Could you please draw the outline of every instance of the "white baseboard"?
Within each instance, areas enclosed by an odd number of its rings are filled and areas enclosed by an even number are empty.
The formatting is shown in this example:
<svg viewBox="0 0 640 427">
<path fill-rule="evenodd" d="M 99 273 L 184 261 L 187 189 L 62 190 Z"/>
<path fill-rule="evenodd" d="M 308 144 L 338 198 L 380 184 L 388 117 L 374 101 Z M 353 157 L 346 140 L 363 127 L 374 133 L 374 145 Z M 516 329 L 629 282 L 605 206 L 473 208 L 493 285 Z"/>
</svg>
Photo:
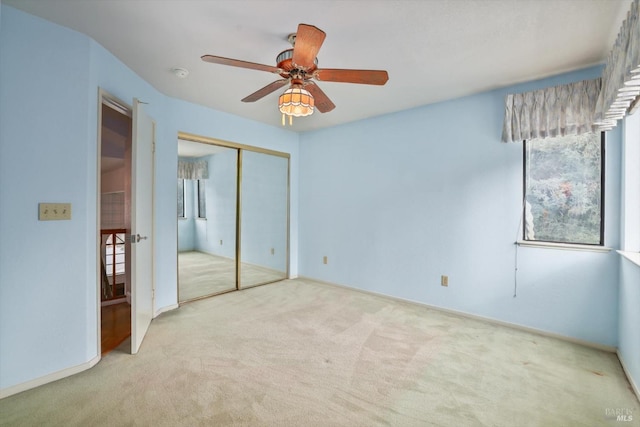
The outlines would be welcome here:
<svg viewBox="0 0 640 427">
<path fill-rule="evenodd" d="M 385 294 L 321 280 L 303 276 L 297 277 L 302 280 L 308 280 L 322 284 L 348 289 L 397 301 L 417 305 L 450 314 L 503 326 L 561 340 L 612 353 L 616 352 L 616 347 L 600 344 L 563 335 L 518 324 L 456 310 L 407 299 Z"/>
<path fill-rule="evenodd" d="M 625 374 L 635 394 L 637 399 L 640 401 L 640 389 L 636 383 L 628 370 L 626 366 L 623 358 L 618 350 L 616 353 Z"/>
<path fill-rule="evenodd" d="M 174 304 L 172 305 L 166 306 L 161 308 L 155 311 L 154 318 L 158 317 L 160 314 L 179 308 L 179 304 Z"/>
<path fill-rule="evenodd" d="M 49 374 L 29 381 L 5 388 L 0 389 L 0 399 L 2 399 L 45 384 L 53 382 L 58 380 L 81 372 L 91 368 L 97 364 L 101 360 L 101 356 L 99 355 L 90 361 Z"/>
<path fill-rule="evenodd" d="M 29 381 L 5 388 L 0 389 L 0 399 L 14 395 L 33 388 L 71 376 L 91 368 L 97 364 L 101 360 L 101 356 L 98 356 L 93 359 L 80 365 L 67 368 Z M 156 311 L 154 318 L 163 313 L 178 308 L 178 304 L 167 306 Z M 130 298 L 130 294 L 126 295 Z"/>
</svg>

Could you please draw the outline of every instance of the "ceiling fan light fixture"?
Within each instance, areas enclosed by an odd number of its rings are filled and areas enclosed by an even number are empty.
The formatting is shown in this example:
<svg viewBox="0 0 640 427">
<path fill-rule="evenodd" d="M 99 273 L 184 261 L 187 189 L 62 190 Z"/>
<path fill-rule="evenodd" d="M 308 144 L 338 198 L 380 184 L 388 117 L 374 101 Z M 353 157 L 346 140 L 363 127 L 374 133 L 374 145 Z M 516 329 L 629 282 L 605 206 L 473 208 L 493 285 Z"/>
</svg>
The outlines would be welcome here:
<svg viewBox="0 0 640 427">
<path fill-rule="evenodd" d="M 283 126 L 285 119 L 285 115 L 290 117 L 290 124 L 291 124 L 293 116 L 298 117 L 308 116 L 314 113 L 315 105 L 315 101 L 311 93 L 301 87 L 291 87 L 281 94 L 279 98 L 278 105 L 279 109 L 282 114 Z"/>
</svg>

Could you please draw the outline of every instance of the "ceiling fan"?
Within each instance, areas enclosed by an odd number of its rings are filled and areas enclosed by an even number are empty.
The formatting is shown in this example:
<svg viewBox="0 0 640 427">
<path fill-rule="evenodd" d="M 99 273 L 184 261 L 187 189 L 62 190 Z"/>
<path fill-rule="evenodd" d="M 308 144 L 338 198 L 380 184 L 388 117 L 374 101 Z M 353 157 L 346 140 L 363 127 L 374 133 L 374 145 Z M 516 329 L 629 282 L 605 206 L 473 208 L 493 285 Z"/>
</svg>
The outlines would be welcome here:
<svg viewBox="0 0 640 427">
<path fill-rule="evenodd" d="M 206 62 L 271 72 L 280 75 L 282 79 L 277 80 L 242 99 L 242 102 L 254 102 L 288 84 L 291 86 L 279 97 L 279 108 L 283 115 L 283 126 L 285 114 L 290 117 L 290 124 L 292 116 L 304 116 L 312 114 L 315 108 L 322 113 L 328 112 L 334 109 L 335 105 L 313 80 L 333 82 L 339 82 L 376 85 L 384 85 L 388 80 L 388 71 L 380 70 L 327 69 L 317 67 L 318 61 L 316 56 L 326 36 L 323 31 L 314 26 L 305 24 L 299 24 L 297 33 L 289 35 L 288 39 L 294 47 L 281 52 L 277 57 L 275 66 L 266 65 L 234 59 L 210 55 L 205 55 L 200 58 Z"/>
</svg>

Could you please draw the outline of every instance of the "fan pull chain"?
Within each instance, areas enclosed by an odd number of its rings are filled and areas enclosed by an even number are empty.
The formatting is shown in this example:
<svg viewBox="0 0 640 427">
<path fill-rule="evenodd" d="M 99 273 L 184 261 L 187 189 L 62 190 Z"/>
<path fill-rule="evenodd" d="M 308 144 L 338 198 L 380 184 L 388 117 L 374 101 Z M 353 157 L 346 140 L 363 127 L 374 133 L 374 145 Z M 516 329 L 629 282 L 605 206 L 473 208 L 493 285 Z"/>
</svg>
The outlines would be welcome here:
<svg viewBox="0 0 640 427">
<path fill-rule="evenodd" d="M 286 124 L 285 119 L 285 115 L 283 112 L 282 117 L 282 126 L 285 126 Z M 290 115 L 289 118 L 289 125 L 292 126 L 292 120 L 293 116 Z"/>
</svg>

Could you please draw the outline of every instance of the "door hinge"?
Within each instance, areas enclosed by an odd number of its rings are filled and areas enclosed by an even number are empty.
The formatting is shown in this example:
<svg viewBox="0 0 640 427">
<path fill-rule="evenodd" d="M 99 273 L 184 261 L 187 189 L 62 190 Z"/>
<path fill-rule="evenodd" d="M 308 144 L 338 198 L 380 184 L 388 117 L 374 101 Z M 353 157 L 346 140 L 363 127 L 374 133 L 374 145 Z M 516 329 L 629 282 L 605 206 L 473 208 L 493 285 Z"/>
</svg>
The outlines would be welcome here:
<svg viewBox="0 0 640 427">
<path fill-rule="evenodd" d="M 152 152 L 155 153 L 156 149 L 156 144 L 154 140 L 152 143 Z"/>
</svg>

